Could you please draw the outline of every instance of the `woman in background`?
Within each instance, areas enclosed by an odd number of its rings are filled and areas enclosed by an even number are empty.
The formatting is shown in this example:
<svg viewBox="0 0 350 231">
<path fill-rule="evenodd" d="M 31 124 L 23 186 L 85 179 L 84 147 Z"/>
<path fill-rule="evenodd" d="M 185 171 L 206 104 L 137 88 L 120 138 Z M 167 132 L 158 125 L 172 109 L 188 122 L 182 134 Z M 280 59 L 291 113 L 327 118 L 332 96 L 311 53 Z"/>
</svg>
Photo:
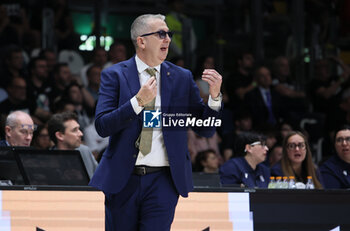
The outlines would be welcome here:
<svg viewBox="0 0 350 231">
<path fill-rule="evenodd" d="M 49 133 L 48 135 L 48 130 L 46 125 L 39 125 L 37 129 L 34 132 L 31 146 L 36 147 L 34 148 L 47 150 L 53 145 L 50 140 Z"/>
<path fill-rule="evenodd" d="M 267 188 L 269 182 L 270 176 L 270 172 L 269 168 L 262 164 L 266 157 L 268 149 L 266 145 L 266 138 L 263 136 L 256 133 L 252 133 L 243 133 L 239 135 L 237 141 L 236 146 L 237 154 L 242 155 L 239 157 L 233 158 L 229 160 L 221 167 L 219 171 L 221 182 L 224 185 L 239 185 L 251 188 Z"/>
<path fill-rule="evenodd" d="M 288 134 L 285 138 L 283 142 L 283 155 L 281 161 L 275 165 L 271 169 L 271 175 L 276 176 L 294 176 L 297 182 L 301 182 L 306 184 L 308 176 L 312 176 L 313 182 L 316 189 L 322 189 L 321 179 L 320 175 L 314 164 L 312 160 L 312 156 L 309 144 L 304 134 L 297 131 L 293 131 Z"/>
<path fill-rule="evenodd" d="M 216 155 L 215 151 L 211 149 L 209 149 L 198 153 L 195 160 L 195 166 L 194 171 L 198 172 L 211 173 L 218 173 L 219 165 L 219 160 Z"/>
</svg>

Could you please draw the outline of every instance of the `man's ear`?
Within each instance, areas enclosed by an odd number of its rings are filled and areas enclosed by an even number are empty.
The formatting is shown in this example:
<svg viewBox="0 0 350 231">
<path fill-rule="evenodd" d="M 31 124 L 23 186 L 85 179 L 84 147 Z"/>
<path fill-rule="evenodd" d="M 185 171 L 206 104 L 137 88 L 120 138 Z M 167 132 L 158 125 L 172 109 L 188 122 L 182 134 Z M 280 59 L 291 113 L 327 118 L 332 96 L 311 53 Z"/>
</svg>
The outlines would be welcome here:
<svg viewBox="0 0 350 231">
<path fill-rule="evenodd" d="M 245 153 L 251 150 L 249 149 L 251 148 L 249 144 L 246 144 L 245 147 L 244 153 L 245 151 Z"/>
<path fill-rule="evenodd" d="M 138 38 L 137 36 L 137 44 L 140 49 L 144 49 L 145 47 L 146 42 L 145 39 L 139 36 Z"/>
<path fill-rule="evenodd" d="M 63 141 L 64 137 L 64 134 L 62 132 L 58 131 L 56 132 L 55 133 L 56 139 L 60 141 Z"/>
<path fill-rule="evenodd" d="M 11 137 L 11 133 L 10 133 L 12 129 L 10 126 L 5 126 L 5 135 Z"/>
</svg>

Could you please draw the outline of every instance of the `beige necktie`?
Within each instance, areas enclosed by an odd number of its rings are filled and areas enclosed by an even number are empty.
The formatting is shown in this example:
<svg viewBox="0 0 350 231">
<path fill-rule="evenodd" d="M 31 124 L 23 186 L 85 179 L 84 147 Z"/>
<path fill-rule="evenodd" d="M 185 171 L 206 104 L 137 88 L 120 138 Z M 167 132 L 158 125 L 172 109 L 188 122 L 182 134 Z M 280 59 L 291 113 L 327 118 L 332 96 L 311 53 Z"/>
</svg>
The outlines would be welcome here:
<svg viewBox="0 0 350 231">
<path fill-rule="evenodd" d="M 140 142 L 139 149 L 143 155 L 146 155 L 151 151 L 152 143 L 153 128 L 147 128 L 143 127 L 140 136 Z M 145 110 L 154 110 L 155 108 L 155 97 L 151 102 L 145 105 Z M 151 77 L 156 77 L 156 69 L 152 68 L 150 68 L 146 69 L 146 71 L 150 76 Z"/>
</svg>

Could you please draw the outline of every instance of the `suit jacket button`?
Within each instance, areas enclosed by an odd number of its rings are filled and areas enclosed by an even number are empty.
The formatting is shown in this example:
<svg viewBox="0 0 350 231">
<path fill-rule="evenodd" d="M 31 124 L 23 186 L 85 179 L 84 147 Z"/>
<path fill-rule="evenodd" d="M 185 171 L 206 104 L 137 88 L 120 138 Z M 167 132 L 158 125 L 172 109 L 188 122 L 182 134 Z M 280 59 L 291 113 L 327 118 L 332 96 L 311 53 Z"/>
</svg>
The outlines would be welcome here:
<svg viewBox="0 0 350 231">
<path fill-rule="evenodd" d="M 133 157 L 136 158 L 137 156 L 138 155 L 134 154 Z"/>
</svg>

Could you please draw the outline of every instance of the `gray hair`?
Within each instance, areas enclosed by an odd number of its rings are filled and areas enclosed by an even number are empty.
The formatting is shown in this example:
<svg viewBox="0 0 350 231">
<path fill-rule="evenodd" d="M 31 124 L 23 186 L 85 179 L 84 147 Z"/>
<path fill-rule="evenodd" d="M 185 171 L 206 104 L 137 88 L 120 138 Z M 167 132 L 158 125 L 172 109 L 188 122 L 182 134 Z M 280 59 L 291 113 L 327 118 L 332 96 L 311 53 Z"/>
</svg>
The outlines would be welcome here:
<svg viewBox="0 0 350 231">
<path fill-rule="evenodd" d="M 6 123 L 5 125 L 10 127 L 12 128 L 16 126 L 18 122 L 18 116 L 25 114 L 28 114 L 22 111 L 16 110 L 18 111 L 14 111 L 9 114 L 6 119 Z"/>
<path fill-rule="evenodd" d="M 145 14 L 140 16 L 135 19 L 131 26 L 131 32 L 130 30 L 131 35 L 131 39 L 135 47 L 136 50 L 137 48 L 137 37 L 145 33 L 149 33 L 149 21 L 152 20 L 159 19 L 163 21 L 165 20 L 165 16 L 160 14 Z"/>
</svg>

